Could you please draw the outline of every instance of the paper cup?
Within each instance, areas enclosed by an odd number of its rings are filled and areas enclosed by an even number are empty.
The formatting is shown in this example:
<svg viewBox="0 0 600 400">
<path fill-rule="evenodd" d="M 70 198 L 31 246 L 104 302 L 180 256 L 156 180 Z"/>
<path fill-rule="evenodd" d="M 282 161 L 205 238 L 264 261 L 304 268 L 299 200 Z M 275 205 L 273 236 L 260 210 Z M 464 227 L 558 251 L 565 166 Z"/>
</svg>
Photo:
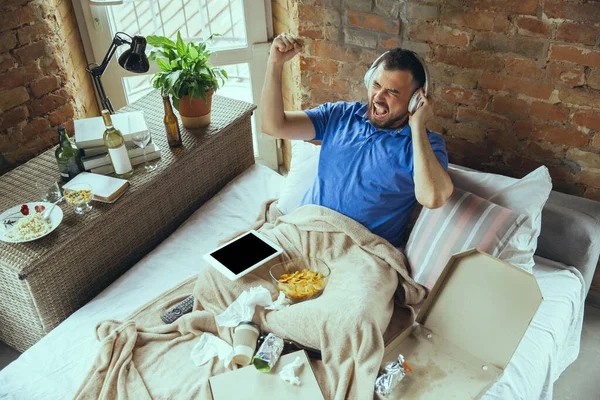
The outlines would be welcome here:
<svg viewBox="0 0 600 400">
<path fill-rule="evenodd" d="M 256 349 L 257 340 L 260 330 L 257 324 L 247 321 L 249 322 L 242 322 L 234 329 L 234 341 L 233 339 L 234 354 L 233 361 L 237 364 L 242 366 L 249 365 Z"/>
</svg>

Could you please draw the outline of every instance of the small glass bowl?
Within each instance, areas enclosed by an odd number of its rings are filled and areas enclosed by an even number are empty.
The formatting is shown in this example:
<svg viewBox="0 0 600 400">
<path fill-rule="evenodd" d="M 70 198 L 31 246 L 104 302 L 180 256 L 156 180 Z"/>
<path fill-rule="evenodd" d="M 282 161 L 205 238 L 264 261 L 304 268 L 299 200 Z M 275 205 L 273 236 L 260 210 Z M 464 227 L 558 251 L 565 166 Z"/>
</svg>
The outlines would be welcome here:
<svg viewBox="0 0 600 400">
<path fill-rule="evenodd" d="M 325 288 L 330 274 L 330 268 L 322 260 L 315 258 L 302 257 L 283 262 L 272 266 L 269 271 L 272 280 L 278 289 L 283 292 L 292 303 L 295 303 L 315 298 L 321 295 Z M 308 276 L 312 279 L 303 279 L 303 276 Z M 296 273 L 296 278 L 292 276 Z"/>
<path fill-rule="evenodd" d="M 68 204 L 74 205 L 74 211 L 78 214 L 82 215 L 87 213 L 91 211 L 93 207 L 89 204 L 93 198 L 93 194 L 91 185 L 82 183 L 81 184 L 71 185 L 67 188 L 64 188 L 64 193 L 65 199 Z"/>
</svg>

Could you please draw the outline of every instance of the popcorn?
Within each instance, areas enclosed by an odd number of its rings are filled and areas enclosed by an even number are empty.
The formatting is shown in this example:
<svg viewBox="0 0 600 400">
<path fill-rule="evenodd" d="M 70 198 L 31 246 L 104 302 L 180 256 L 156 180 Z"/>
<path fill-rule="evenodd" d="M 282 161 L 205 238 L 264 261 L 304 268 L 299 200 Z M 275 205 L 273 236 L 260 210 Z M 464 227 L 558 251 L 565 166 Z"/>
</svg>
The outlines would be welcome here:
<svg viewBox="0 0 600 400">
<path fill-rule="evenodd" d="M 44 235 L 50 231 L 51 225 L 42 219 L 42 214 L 38 213 L 35 213 L 24 216 L 7 234 L 8 237 L 17 241 L 21 241 L 34 239 Z"/>
</svg>

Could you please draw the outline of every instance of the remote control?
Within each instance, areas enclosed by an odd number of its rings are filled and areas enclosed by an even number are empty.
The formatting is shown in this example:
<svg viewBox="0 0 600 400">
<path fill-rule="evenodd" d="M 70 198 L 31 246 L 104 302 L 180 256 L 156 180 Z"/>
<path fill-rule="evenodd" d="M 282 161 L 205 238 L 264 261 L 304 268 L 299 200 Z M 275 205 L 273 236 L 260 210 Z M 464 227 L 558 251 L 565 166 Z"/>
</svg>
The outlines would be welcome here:
<svg viewBox="0 0 600 400">
<path fill-rule="evenodd" d="M 185 314 L 191 312 L 193 308 L 194 298 L 192 294 L 185 299 L 176 305 L 171 309 L 165 312 L 161 317 L 162 321 L 167 324 L 169 324 L 175 321 L 180 317 Z"/>
</svg>

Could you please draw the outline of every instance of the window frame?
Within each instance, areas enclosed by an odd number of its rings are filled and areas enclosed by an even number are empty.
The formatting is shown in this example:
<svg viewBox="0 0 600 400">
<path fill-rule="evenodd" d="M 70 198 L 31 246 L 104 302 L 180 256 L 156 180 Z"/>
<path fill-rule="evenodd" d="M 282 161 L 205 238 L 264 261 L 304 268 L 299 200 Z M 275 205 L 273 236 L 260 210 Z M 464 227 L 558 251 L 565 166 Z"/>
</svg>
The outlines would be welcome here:
<svg viewBox="0 0 600 400">
<path fill-rule="evenodd" d="M 256 133 L 255 142 L 258 148 L 255 147 L 256 161 L 263 164 L 276 171 L 281 163 L 282 159 L 281 150 L 276 139 L 261 132 L 260 109 L 260 99 L 268 58 L 273 29 L 270 0 L 243 0 L 247 42 L 247 47 L 217 51 L 211 55 L 210 62 L 216 66 L 245 63 L 249 65 L 253 102 L 259 106 L 252 119 L 253 127 Z M 74 0 L 73 4 L 84 49 L 88 62 L 100 62 L 111 44 L 113 35 L 110 28 L 108 7 L 121 3 L 117 0 L 112 1 Z M 121 68 L 115 60 L 112 60 L 102 77 L 104 88 L 115 109 L 123 107 L 127 102 L 122 78 L 136 75 Z M 158 67 L 152 62 L 149 73 L 158 72 Z"/>
</svg>

